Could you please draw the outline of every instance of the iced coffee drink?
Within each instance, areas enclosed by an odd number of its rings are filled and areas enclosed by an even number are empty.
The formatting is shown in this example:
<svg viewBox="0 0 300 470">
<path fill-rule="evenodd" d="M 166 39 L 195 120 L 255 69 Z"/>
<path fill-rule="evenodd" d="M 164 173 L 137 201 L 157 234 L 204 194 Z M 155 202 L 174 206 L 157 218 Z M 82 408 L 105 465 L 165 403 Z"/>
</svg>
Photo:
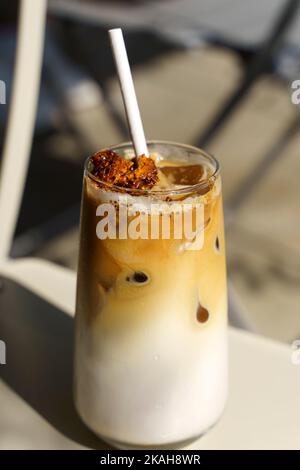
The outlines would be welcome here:
<svg viewBox="0 0 300 470">
<path fill-rule="evenodd" d="M 78 275 L 76 318 L 75 371 L 75 400 L 78 411 L 84 422 L 101 438 L 121 448 L 179 448 L 205 433 L 219 418 L 225 405 L 227 390 L 227 310 L 225 256 L 221 186 L 218 164 L 214 158 L 193 147 L 165 142 L 149 142 L 148 147 L 150 156 L 136 158 L 130 144 L 124 144 L 98 153 L 89 158 L 85 166 L 81 219 L 81 233 Z"/>
</svg>

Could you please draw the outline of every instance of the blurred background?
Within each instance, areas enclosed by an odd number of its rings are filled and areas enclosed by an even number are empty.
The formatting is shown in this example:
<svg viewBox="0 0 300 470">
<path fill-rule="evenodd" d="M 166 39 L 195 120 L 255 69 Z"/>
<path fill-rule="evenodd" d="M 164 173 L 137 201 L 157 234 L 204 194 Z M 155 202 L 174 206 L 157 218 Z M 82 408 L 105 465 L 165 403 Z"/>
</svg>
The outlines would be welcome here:
<svg viewBox="0 0 300 470">
<path fill-rule="evenodd" d="M 120 0 L 49 0 L 45 51 L 39 103 L 29 171 L 20 215 L 12 249 L 12 256 L 38 256 L 76 270 L 78 247 L 78 229 L 83 163 L 87 156 L 100 148 L 128 140 L 127 128 L 107 34 L 109 28 L 122 26 L 132 68 L 147 138 L 171 140 L 200 146 L 218 157 L 222 169 L 227 238 L 228 274 L 235 301 L 242 313 L 244 326 L 258 333 L 287 342 L 300 337 L 300 184 L 300 109 L 291 102 L 291 81 L 300 78 L 300 17 L 299 0 Z M 13 76 L 18 10 L 18 0 L 0 0 L 0 79 L 6 82 L 6 106 L 0 105 L 0 143 L 3 147 Z"/>
</svg>

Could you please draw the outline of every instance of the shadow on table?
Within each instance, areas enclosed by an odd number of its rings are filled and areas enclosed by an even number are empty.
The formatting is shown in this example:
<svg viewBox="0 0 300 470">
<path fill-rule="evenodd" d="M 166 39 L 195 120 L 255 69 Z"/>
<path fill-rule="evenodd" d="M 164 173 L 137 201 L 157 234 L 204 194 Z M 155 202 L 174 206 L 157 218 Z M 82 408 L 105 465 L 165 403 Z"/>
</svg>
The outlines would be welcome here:
<svg viewBox="0 0 300 470">
<path fill-rule="evenodd" d="M 7 358 L 7 364 L 1 368 L 1 376 L 8 385 L 63 435 L 84 446 L 96 449 L 106 449 L 110 448 L 90 432 L 77 415 L 73 402 L 72 388 L 73 332 L 73 319 L 52 305 L 11 280 L 4 279 L 0 295 L 0 326 L 1 338 L 6 342 Z"/>
</svg>

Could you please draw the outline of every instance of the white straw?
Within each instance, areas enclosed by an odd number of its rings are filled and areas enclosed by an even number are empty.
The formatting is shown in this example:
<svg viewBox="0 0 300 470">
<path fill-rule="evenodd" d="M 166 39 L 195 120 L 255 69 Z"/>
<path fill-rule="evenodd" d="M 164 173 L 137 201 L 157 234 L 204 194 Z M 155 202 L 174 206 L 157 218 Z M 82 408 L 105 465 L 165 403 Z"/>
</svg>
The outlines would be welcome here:
<svg viewBox="0 0 300 470">
<path fill-rule="evenodd" d="M 143 154 L 147 156 L 149 155 L 140 114 L 132 77 L 123 36 L 121 28 L 109 30 L 109 34 L 119 79 L 124 104 L 129 128 L 135 150 L 136 156 L 142 155 Z"/>
</svg>

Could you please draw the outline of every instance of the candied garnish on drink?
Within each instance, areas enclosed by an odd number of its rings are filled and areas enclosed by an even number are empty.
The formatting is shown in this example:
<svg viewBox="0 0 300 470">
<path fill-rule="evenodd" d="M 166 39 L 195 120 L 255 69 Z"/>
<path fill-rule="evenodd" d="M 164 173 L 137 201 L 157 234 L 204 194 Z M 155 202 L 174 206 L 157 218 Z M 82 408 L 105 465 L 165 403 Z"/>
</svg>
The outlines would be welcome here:
<svg viewBox="0 0 300 470">
<path fill-rule="evenodd" d="M 96 153 L 90 158 L 91 166 L 90 172 L 102 182 L 119 187 L 145 190 L 150 189 L 158 182 L 158 172 L 154 161 L 150 158 L 142 155 L 131 160 L 125 159 L 112 150 L 104 150 Z"/>
</svg>

